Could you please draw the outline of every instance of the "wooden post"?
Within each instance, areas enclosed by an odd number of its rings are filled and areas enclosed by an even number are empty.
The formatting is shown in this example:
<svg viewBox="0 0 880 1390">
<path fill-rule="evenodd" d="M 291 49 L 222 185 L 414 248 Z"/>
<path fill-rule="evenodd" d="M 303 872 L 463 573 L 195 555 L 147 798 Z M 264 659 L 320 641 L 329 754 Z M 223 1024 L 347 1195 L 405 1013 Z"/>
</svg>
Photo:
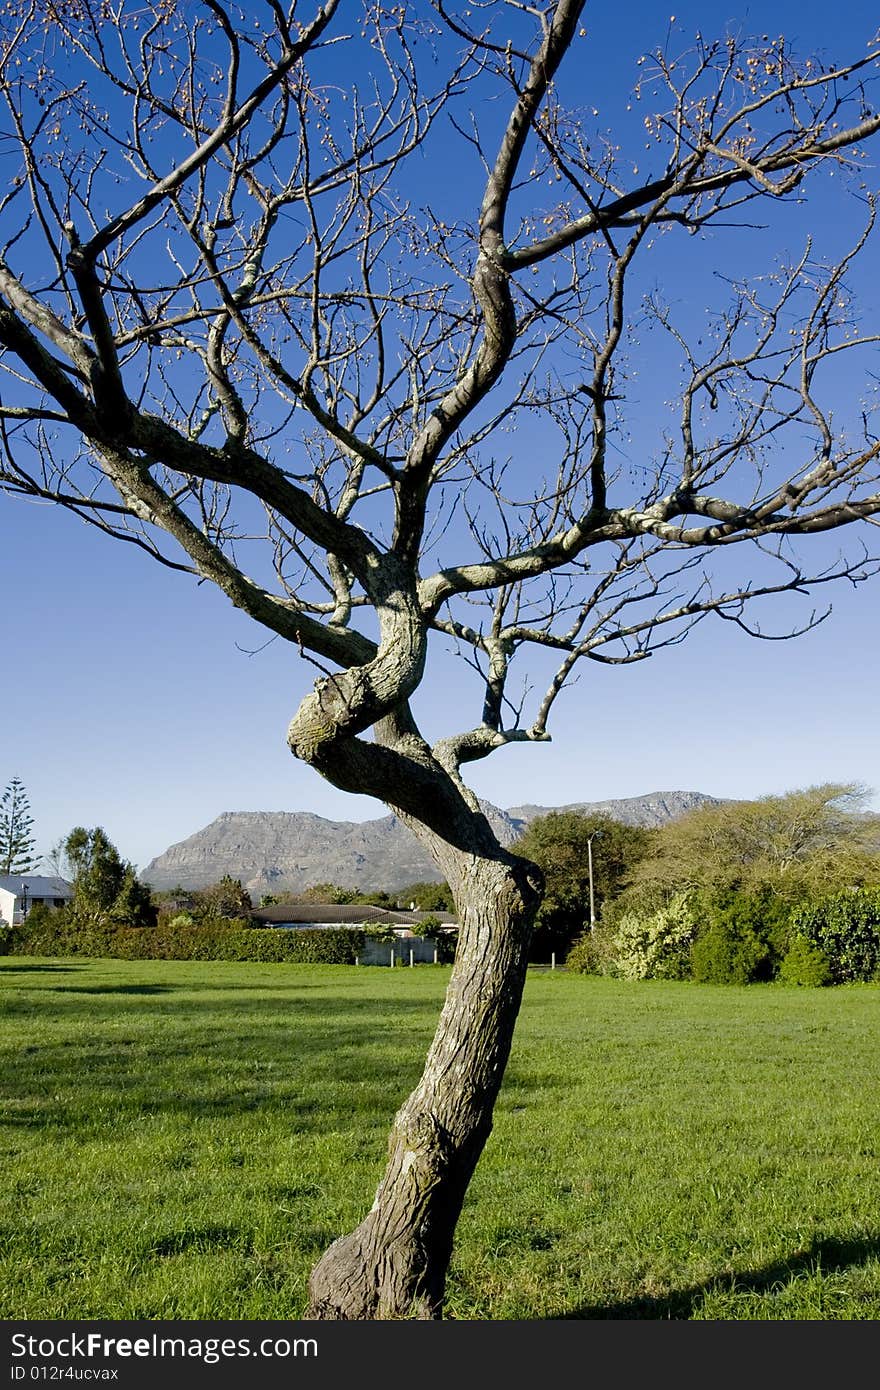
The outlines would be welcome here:
<svg viewBox="0 0 880 1390">
<path fill-rule="evenodd" d="M 360 964 L 360 960 L 359 956 L 356 955 L 354 964 L 357 966 L 361 965 Z"/>
<path fill-rule="evenodd" d="M 412 968 L 414 965 L 414 951 L 411 947 L 410 952 L 410 967 Z"/>
<path fill-rule="evenodd" d="M 555 971 L 555 952 L 551 952 L 551 970 Z"/>
<path fill-rule="evenodd" d="M 435 946 L 434 950 L 433 963 L 436 964 L 438 963 L 438 948 Z"/>
<path fill-rule="evenodd" d="M 390 949 L 390 965 L 393 969 L 395 963 L 394 956 L 394 949 L 393 944 Z"/>
</svg>

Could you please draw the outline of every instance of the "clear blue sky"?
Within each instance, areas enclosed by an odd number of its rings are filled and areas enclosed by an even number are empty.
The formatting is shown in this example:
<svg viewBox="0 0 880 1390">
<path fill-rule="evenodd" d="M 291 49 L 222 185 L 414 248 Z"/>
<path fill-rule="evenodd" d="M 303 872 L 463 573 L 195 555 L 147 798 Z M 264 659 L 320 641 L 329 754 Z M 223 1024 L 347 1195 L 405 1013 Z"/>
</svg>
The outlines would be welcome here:
<svg viewBox="0 0 880 1390">
<path fill-rule="evenodd" d="M 226 810 L 309 810 L 333 818 L 358 820 L 385 813 L 379 803 L 340 794 L 288 754 L 284 737 L 288 720 L 316 674 L 289 649 L 233 610 L 219 592 L 158 567 L 136 549 L 103 537 L 70 514 L 0 496 L 0 588 L 4 610 L 0 712 L 0 788 L 18 774 L 28 791 L 42 853 L 75 824 L 103 825 L 124 856 L 140 865 Z M 589 667 L 558 705 L 551 745 L 514 746 L 466 770 L 475 790 L 503 807 L 526 801 L 549 805 L 679 788 L 733 797 L 757 796 L 824 781 L 859 781 L 873 788 L 873 806 L 880 810 L 880 620 L 880 581 L 857 589 L 839 586 L 818 601 L 833 601 L 834 613 L 821 628 L 791 643 L 755 643 L 729 624 L 707 620 L 684 645 L 633 667 Z M 833 9 L 815 4 L 765 3 L 733 15 L 727 2 L 680 5 L 674 22 L 686 33 L 723 31 L 729 22 L 786 34 L 801 47 L 849 57 L 870 37 L 874 7 L 861 1 Z M 624 77 L 635 80 L 637 49 L 664 38 L 670 13 L 643 2 L 625 8 L 601 2 L 588 11 L 587 28 L 610 57 L 590 69 L 600 107 Z M 435 642 L 436 665 L 415 705 L 428 735 L 451 731 L 445 717 L 470 691 L 469 679 Z M 811 225 L 821 229 L 823 209 L 810 207 Z M 880 150 L 868 177 L 877 189 Z M 880 269 L 876 246 L 869 265 Z M 686 262 L 677 263 L 685 287 Z"/>
</svg>

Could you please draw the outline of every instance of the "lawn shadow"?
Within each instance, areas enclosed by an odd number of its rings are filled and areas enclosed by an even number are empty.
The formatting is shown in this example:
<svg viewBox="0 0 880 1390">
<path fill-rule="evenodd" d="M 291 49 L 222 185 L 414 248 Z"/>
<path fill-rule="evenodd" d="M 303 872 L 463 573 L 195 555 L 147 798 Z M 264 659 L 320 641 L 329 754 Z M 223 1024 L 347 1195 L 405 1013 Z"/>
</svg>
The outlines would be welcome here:
<svg viewBox="0 0 880 1390">
<path fill-rule="evenodd" d="M 0 978 L 7 973 L 67 972 L 80 971 L 86 968 L 82 965 L 31 964 L 27 965 L 11 965 L 3 961 L 0 965 Z"/>
<path fill-rule="evenodd" d="M 233 1248 L 242 1244 L 244 1238 L 242 1230 L 236 1226 L 210 1224 L 202 1227 L 190 1227 L 169 1233 L 149 1240 L 143 1252 L 147 1257 L 158 1258 L 181 1255 L 191 1249 L 201 1252 L 211 1252 L 221 1249 Z"/>
<path fill-rule="evenodd" d="M 286 993 L 296 997 L 307 991 L 320 991 L 325 998 L 329 982 L 303 982 L 294 977 L 280 982 L 269 982 L 262 978 L 250 980 L 244 977 L 231 983 L 209 980 L 181 980 L 170 984 L 142 985 L 101 985 L 76 987 L 64 985 L 32 985 L 31 989 L 57 992 L 114 993 L 176 992 L 182 995 L 204 993 L 220 996 L 232 995 Z M 93 962 L 75 965 L 7 965 L 0 956 L 0 981 L 4 973 L 81 972 L 91 969 Z M 346 1006 L 356 1010 L 369 1009 L 376 1001 L 375 997 L 360 999 L 356 996 L 340 996 L 340 1000 L 345 1000 Z M 277 965 L 286 966 L 291 962 L 219 962 L 227 966 L 258 965 L 270 969 Z M 412 1008 L 431 1007 L 430 999 L 425 1003 L 417 1000 L 412 1002 Z M 217 962 L 175 962 L 169 964 L 217 964 Z M 443 1000 L 438 996 L 437 1006 L 438 1012 Z M 137 965 L 145 963 L 138 959 Z"/>
<path fill-rule="evenodd" d="M 153 995 L 171 992 L 176 986 L 160 984 L 149 985 L 145 984 L 132 984 L 130 985 L 115 985 L 73 986 L 69 985 L 47 986 L 38 986 L 34 989 L 51 990 L 52 993 L 69 993 L 91 995 L 121 994 L 126 995 Z"/>
<path fill-rule="evenodd" d="M 189 1122 L 243 1114 L 282 1112 L 293 1126 L 312 1132 L 338 1127 L 342 1111 L 347 1123 L 393 1113 L 390 1095 L 398 1104 L 416 1081 L 433 1024 L 418 1002 L 311 997 L 293 1001 L 297 1026 L 294 1038 L 275 1002 L 242 998 L 240 1010 L 231 1011 L 226 1000 L 222 1024 L 213 1016 L 217 1004 L 203 999 L 175 1002 L 173 985 L 150 1009 L 151 1032 L 104 1034 L 94 1028 L 123 1004 L 118 994 L 154 992 L 155 986 L 112 986 L 109 993 L 74 987 L 64 993 L 64 1013 L 89 1025 L 80 1033 L 16 1052 L 14 1064 L 6 1066 L 4 1125 L 95 1133 L 132 1118 L 163 1114 L 185 1116 Z M 393 1031 L 397 1045 L 390 1050 L 381 1043 L 386 1031 Z M 177 1019 L 183 1026 L 155 1029 L 156 1022 Z M 51 990 L 61 1006 L 62 989 Z"/>
<path fill-rule="evenodd" d="M 550 1320 L 691 1320 L 708 1294 L 727 1293 L 765 1293 L 794 1279 L 819 1269 L 826 1273 L 842 1272 L 880 1256 L 880 1233 L 862 1238 L 815 1238 L 806 1249 L 761 1268 L 715 1276 L 700 1284 L 655 1297 L 646 1296 L 609 1304 L 586 1304 L 566 1312 L 552 1314 Z"/>
</svg>

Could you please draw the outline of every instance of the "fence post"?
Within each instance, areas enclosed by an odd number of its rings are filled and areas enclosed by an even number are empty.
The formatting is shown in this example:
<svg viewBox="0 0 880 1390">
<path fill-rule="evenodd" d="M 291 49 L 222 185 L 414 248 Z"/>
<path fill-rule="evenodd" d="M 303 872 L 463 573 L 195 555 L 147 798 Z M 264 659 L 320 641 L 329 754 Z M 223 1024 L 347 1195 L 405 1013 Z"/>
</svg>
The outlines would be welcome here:
<svg viewBox="0 0 880 1390">
<path fill-rule="evenodd" d="M 555 960 L 556 962 L 555 952 L 551 952 L 551 970 L 555 971 Z"/>
<path fill-rule="evenodd" d="M 434 964 L 438 964 L 438 948 L 435 946 L 434 950 L 433 961 Z"/>
<path fill-rule="evenodd" d="M 412 968 L 414 965 L 414 950 L 410 948 L 410 967 Z"/>
<path fill-rule="evenodd" d="M 360 959 L 358 955 L 356 955 L 355 958 L 355 965 L 358 966 L 360 965 Z"/>
<path fill-rule="evenodd" d="M 390 949 L 390 965 L 393 969 L 395 963 L 394 956 L 394 949 L 393 944 Z"/>
</svg>

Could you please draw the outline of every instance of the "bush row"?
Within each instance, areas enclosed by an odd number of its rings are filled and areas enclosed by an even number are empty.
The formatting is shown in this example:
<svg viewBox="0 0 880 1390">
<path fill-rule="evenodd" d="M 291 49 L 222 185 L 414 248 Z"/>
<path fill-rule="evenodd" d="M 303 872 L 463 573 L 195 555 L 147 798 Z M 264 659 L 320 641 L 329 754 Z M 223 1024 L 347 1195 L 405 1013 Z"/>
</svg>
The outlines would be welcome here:
<svg viewBox="0 0 880 1390">
<path fill-rule="evenodd" d="M 5 950 L 8 954 L 99 957 L 127 959 L 252 961 L 327 964 L 353 964 L 364 945 L 364 933 L 349 929 L 280 929 L 248 927 L 242 920 L 193 924 L 173 920 L 154 927 L 130 927 L 101 923 L 84 924 L 76 922 L 65 910 L 51 911 L 34 908 L 23 925 L 6 930 Z"/>
<path fill-rule="evenodd" d="M 807 986 L 880 981 L 880 887 L 842 891 L 812 903 L 787 904 L 768 891 L 753 894 L 731 891 L 719 895 L 679 894 L 652 911 L 626 912 L 577 939 L 565 962 L 570 970 L 634 979 L 691 979 L 703 983 L 741 984 L 778 979 L 784 983 Z"/>
</svg>

